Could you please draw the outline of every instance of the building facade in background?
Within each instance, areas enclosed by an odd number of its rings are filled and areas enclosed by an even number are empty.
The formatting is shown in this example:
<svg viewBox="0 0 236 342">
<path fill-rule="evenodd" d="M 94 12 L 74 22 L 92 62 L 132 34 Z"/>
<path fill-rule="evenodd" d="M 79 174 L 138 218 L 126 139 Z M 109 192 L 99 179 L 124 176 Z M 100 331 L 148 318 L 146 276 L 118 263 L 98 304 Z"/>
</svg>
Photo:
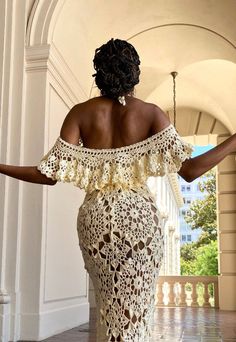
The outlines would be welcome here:
<svg viewBox="0 0 236 342">
<path fill-rule="evenodd" d="M 179 176 L 178 177 L 179 183 L 184 205 L 180 208 L 179 216 L 180 232 L 180 244 L 181 246 L 186 243 L 188 243 L 195 242 L 198 238 L 201 233 L 201 228 L 192 230 L 190 225 L 186 222 L 184 216 L 191 212 L 190 207 L 193 201 L 197 200 L 202 199 L 206 196 L 206 192 L 201 192 L 199 187 L 199 183 L 200 181 L 204 181 L 207 177 L 202 176 L 201 179 L 197 179 L 190 183 L 186 182 L 184 179 Z"/>
<path fill-rule="evenodd" d="M 148 185 L 154 196 L 156 200 L 156 204 L 158 209 L 159 209 L 162 220 L 161 225 L 163 226 L 164 236 L 164 256 L 160 270 L 160 275 L 180 275 L 180 236 L 179 213 L 180 207 L 184 206 L 181 194 L 179 187 L 178 179 L 176 174 L 170 174 L 163 177 L 150 177 L 148 180 Z"/>
<path fill-rule="evenodd" d="M 190 207 L 193 201 L 202 199 L 206 196 L 207 192 L 206 191 L 202 192 L 200 191 L 199 182 L 204 182 L 207 178 L 204 173 L 203 175 L 190 183 L 186 182 L 183 178 L 178 175 L 178 179 L 181 193 L 183 200 L 184 205 L 180 209 L 179 217 L 180 231 L 180 246 L 187 243 L 195 242 L 198 238 L 201 233 L 201 228 L 192 230 L 190 225 L 185 220 L 184 216 L 191 212 Z M 216 145 L 210 144 L 203 146 L 196 146 L 196 145 L 191 157 L 195 157 L 212 149 Z"/>
</svg>

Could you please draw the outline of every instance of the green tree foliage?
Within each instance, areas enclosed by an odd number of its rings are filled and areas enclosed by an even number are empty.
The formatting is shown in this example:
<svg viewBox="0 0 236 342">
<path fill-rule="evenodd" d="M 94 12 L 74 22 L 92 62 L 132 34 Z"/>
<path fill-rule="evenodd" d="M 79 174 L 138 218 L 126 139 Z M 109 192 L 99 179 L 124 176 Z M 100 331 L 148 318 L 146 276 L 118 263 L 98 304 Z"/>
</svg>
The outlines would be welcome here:
<svg viewBox="0 0 236 342">
<path fill-rule="evenodd" d="M 194 255 L 193 259 L 187 260 L 183 258 L 185 257 L 181 257 L 181 275 L 218 275 L 218 250 L 217 241 L 211 241 L 210 243 L 204 246 L 197 248 L 190 246 L 189 249 Z M 188 246 L 193 244 L 184 245 L 186 251 L 188 248 Z"/>
<path fill-rule="evenodd" d="M 198 200 L 193 201 L 190 207 L 190 212 L 184 218 L 186 222 L 190 225 L 191 229 L 195 229 L 202 228 L 202 233 L 197 242 L 197 246 L 205 245 L 217 239 L 217 225 L 216 202 L 216 180 L 215 171 L 216 170 L 212 169 L 206 173 L 207 179 L 198 183 L 201 192 L 206 192 L 205 198 Z"/>
<path fill-rule="evenodd" d="M 194 261 L 194 265 L 195 275 L 217 275 L 218 273 L 218 250 L 217 241 L 211 241 L 210 243 L 204 246 L 202 246 L 197 249 L 196 256 L 196 260 Z"/>
<path fill-rule="evenodd" d="M 181 248 L 181 257 L 186 261 L 191 261 L 195 260 L 196 256 L 196 252 L 197 248 L 196 243 L 192 242 L 193 243 L 188 243 L 183 245 Z"/>
<path fill-rule="evenodd" d="M 206 192 L 205 198 L 200 200 L 195 200 L 190 207 L 190 214 L 185 215 L 185 219 L 192 229 L 202 228 L 202 232 L 197 241 L 195 242 L 184 244 L 181 248 L 181 275 L 218 275 L 218 259 L 217 236 L 217 224 L 216 201 L 216 183 L 215 170 L 212 169 L 206 173 L 207 179 L 198 183 L 201 192 Z"/>
</svg>

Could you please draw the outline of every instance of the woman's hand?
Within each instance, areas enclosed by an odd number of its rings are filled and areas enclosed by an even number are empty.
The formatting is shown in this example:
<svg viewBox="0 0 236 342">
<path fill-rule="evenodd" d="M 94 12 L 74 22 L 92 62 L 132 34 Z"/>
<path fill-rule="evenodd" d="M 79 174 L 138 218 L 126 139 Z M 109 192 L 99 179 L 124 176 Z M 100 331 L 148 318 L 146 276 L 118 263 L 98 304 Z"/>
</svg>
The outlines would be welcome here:
<svg viewBox="0 0 236 342">
<path fill-rule="evenodd" d="M 182 166 L 178 173 L 178 174 L 188 182 L 191 182 L 206 172 L 211 169 L 224 159 L 225 157 L 231 153 L 236 152 L 236 133 L 235 133 L 224 141 L 215 147 L 208 151 L 196 157 L 185 160 L 182 164 Z"/>
<path fill-rule="evenodd" d="M 17 166 L 0 164 L 0 174 L 3 174 L 12 177 L 16 179 L 38 184 L 54 185 L 58 182 L 49 178 L 44 175 L 38 170 L 36 166 Z"/>
</svg>

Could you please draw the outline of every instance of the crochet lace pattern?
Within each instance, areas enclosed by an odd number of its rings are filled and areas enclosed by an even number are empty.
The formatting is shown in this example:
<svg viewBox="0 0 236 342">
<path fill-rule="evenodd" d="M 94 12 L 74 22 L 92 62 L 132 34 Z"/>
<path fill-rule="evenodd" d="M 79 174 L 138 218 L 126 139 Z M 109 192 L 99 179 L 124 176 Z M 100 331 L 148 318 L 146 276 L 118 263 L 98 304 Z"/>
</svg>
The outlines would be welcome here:
<svg viewBox="0 0 236 342">
<path fill-rule="evenodd" d="M 146 183 L 148 176 L 162 176 L 167 173 L 176 172 L 180 169 L 182 162 L 192 154 L 193 146 L 181 139 L 174 127 L 171 123 L 161 131 L 142 141 L 128 146 L 110 149 L 93 149 L 71 144 L 58 137 L 56 143 L 40 162 L 37 168 L 48 177 L 63 182 L 70 182 L 86 191 L 85 199 L 79 209 L 77 221 L 77 231 L 85 268 L 88 272 L 93 283 L 95 291 L 97 317 L 96 342 L 120 341 L 129 342 L 152 342 L 152 330 L 157 280 L 164 253 L 164 232 L 161 218 L 153 196 Z"/>
<path fill-rule="evenodd" d="M 84 203 L 80 208 L 77 223 L 79 242 L 85 264 L 85 268 L 88 272 L 94 285 L 97 316 L 96 342 L 120 341 L 131 342 L 153 342 L 152 335 L 153 318 L 155 306 L 157 280 L 164 253 L 164 233 L 159 212 L 156 207 L 154 198 L 144 186 L 140 188 L 122 191 L 117 189 L 105 192 L 97 191 L 86 195 Z"/>
</svg>

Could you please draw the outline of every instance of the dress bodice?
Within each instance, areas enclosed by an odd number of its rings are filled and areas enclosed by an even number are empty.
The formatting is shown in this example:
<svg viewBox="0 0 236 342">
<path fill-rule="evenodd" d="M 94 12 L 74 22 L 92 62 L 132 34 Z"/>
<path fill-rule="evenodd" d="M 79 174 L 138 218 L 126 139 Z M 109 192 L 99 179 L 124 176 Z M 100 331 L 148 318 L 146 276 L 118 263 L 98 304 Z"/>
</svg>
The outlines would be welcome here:
<svg viewBox="0 0 236 342">
<path fill-rule="evenodd" d="M 190 157 L 193 150 L 193 145 L 185 141 L 181 138 L 171 123 L 167 127 L 144 140 L 130 145 L 117 148 L 103 149 L 84 148 L 83 144 L 76 145 L 69 143 L 58 137 L 54 145 L 46 155 L 41 160 L 37 168 L 42 173 L 54 180 L 65 182 L 71 182 L 76 186 L 83 189 L 87 192 L 91 192 L 96 189 L 101 190 L 107 188 L 130 188 L 144 185 L 149 176 L 163 176 L 168 173 L 173 173 L 179 170 L 184 160 Z"/>
</svg>

